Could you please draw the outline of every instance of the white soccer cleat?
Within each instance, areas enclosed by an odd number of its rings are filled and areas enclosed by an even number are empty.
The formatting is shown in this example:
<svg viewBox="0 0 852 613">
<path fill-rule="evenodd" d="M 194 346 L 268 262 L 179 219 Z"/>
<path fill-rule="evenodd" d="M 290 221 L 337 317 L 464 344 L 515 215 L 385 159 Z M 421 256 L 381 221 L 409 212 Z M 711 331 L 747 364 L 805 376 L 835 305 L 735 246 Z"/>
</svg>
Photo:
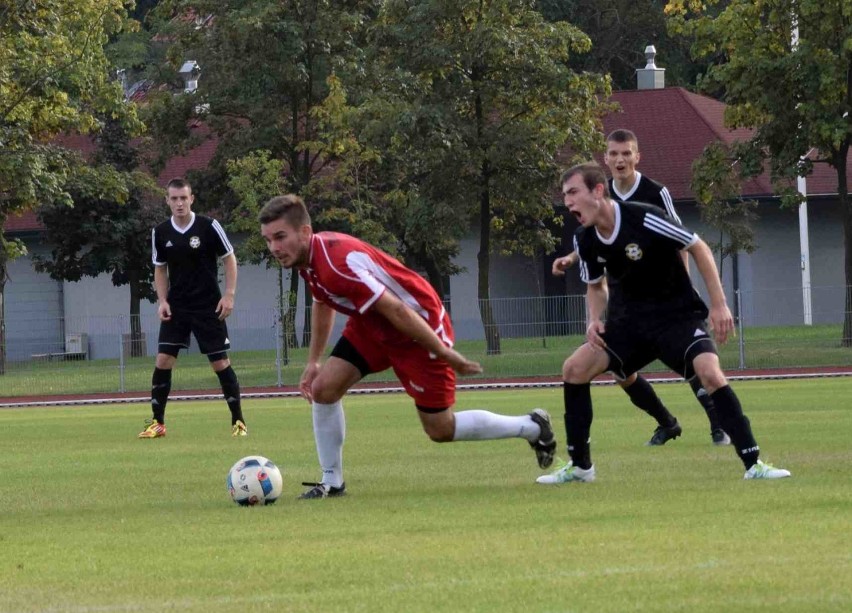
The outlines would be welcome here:
<svg viewBox="0 0 852 613">
<path fill-rule="evenodd" d="M 536 479 L 536 483 L 550 485 L 567 483 L 572 482 L 590 482 L 594 481 L 596 476 L 594 464 L 588 469 L 582 469 L 569 463 L 567 463 L 560 468 L 546 475 L 542 475 Z"/>
<path fill-rule="evenodd" d="M 785 469 L 777 468 L 760 460 L 746 471 L 744 475 L 744 479 L 776 479 L 790 477 L 791 475 L 790 471 Z"/>
</svg>

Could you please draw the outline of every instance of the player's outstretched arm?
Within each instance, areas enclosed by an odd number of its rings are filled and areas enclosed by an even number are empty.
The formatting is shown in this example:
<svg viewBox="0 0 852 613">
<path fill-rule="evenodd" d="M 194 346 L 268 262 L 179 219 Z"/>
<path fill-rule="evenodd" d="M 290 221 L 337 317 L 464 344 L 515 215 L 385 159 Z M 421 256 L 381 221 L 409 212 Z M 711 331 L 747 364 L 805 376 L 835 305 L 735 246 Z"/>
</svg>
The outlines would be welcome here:
<svg viewBox="0 0 852 613">
<path fill-rule="evenodd" d="M 312 305 L 311 322 L 311 337 L 307 362 L 300 379 L 299 389 L 302 396 L 310 402 L 312 398 L 311 386 L 313 381 L 319 373 L 321 357 L 328 343 L 334 323 L 335 311 L 324 303 L 314 300 Z"/>
<path fill-rule="evenodd" d="M 709 315 L 710 325 L 713 330 L 717 342 L 721 344 L 725 343 L 734 331 L 733 317 L 728 306 L 717 268 L 710 248 L 703 240 L 699 239 L 688 249 L 695 261 L 697 268 L 703 279 L 710 298 L 710 311 Z"/>
<path fill-rule="evenodd" d="M 406 305 L 390 291 L 386 290 L 373 306 L 382 315 L 398 330 L 417 342 L 435 356 L 446 362 L 458 373 L 464 375 L 470 375 L 482 372 L 482 368 L 479 363 L 469 360 L 460 353 L 445 345 L 424 319 Z"/>
<path fill-rule="evenodd" d="M 154 285 L 158 301 L 158 316 L 161 321 L 167 321 L 171 319 L 171 309 L 167 300 L 169 283 L 167 270 L 167 266 L 155 266 L 154 275 Z"/>
<path fill-rule="evenodd" d="M 217 306 L 216 310 L 219 320 L 224 320 L 233 312 L 237 280 L 237 262 L 235 254 L 231 253 L 223 259 L 224 274 L 225 280 L 225 290 Z"/>
<path fill-rule="evenodd" d="M 561 257 L 555 259 L 552 266 L 552 274 L 555 276 L 561 276 L 565 274 L 565 272 L 576 264 L 579 258 L 578 254 L 575 251 L 565 256 Z"/>
<path fill-rule="evenodd" d="M 587 291 L 586 299 L 587 307 L 587 321 L 586 338 L 591 347 L 597 349 L 602 349 L 606 347 L 606 343 L 601 336 L 605 330 L 605 325 L 603 321 L 603 317 L 608 301 L 608 286 L 604 277 L 599 282 L 587 284 Z"/>
</svg>

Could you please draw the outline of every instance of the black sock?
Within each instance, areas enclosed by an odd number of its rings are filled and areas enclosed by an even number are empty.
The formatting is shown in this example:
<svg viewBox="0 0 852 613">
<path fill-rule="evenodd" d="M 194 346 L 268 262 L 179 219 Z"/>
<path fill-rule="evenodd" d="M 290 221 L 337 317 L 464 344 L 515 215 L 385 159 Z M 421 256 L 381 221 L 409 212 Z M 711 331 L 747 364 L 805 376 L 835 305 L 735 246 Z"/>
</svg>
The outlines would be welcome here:
<svg viewBox="0 0 852 613">
<path fill-rule="evenodd" d="M 573 465 L 583 469 L 589 469 L 592 464 L 590 456 L 590 429 L 593 418 L 592 403 L 589 383 L 581 384 L 573 384 L 564 382 L 563 386 L 565 410 L 565 425 L 568 450 Z"/>
<path fill-rule="evenodd" d="M 232 425 L 238 420 L 245 423 L 241 411 L 240 388 L 236 375 L 232 367 L 228 367 L 216 373 L 219 379 L 224 396 L 232 416 Z"/>
<path fill-rule="evenodd" d="M 164 416 L 167 402 L 171 387 L 172 373 L 172 369 L 162 369 L 155 367 L 152 378 L 151 402 L 153 417 L 159 423 L 164 424 Z"/>
<path fill-rule="evenodd" d="M 730 386 L 726 385 L 711 394 L 722 427 L 731 438 L 735 450 L 747 469 L 756 463 L 759 455 L 759 448 L 753 436 L 748 418 L 743 414 L 740 402 Z"/>
<path fill-rule="evenodd" d="M 711 431 L 722 428 L 719 421 L 715 405 L 712 399 L 703 387 L 698 377 L 696 376 L 689 380 L 689 384 L 693 391 L 697 399 L 704 409 L 710 424 Z"/>
<path fill-rule="evenodd" d="M 626 388 L 623 388 L 634 405 L 654 418 L 660 426 L 666 427 L 673 426 L 677 420 L 662 403 L 650 383 L 638 374 L 636 381 Z"/>
</svg>

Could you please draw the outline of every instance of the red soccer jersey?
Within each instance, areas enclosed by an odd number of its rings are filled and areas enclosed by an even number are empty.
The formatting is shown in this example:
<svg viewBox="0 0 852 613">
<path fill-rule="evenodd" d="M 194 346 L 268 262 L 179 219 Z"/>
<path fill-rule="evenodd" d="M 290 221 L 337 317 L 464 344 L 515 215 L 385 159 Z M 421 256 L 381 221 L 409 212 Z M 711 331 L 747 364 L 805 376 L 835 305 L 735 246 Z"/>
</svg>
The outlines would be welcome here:
<svg viewBox="0 0 852 613">
<path fill-rule="evenodd" d="M 385 342 L 408 338 L 397 330 L 380 314 L 373 312 L 370 308 L 387 289 L 427 321 L 430 326 L 449 347 L 453 344 L 451 337 L 445 333 L 443 321 L 445 314 L 442 302 L 430 284 L 422 277 L 386 253 L 352 236 L 334 232 L 321 232 L 313 235 L 311 240 L 309 266 L 298 271 L 309 286 L 314 299 L 324 303 L 339 312 L 358 319 Z"/>
</svg>

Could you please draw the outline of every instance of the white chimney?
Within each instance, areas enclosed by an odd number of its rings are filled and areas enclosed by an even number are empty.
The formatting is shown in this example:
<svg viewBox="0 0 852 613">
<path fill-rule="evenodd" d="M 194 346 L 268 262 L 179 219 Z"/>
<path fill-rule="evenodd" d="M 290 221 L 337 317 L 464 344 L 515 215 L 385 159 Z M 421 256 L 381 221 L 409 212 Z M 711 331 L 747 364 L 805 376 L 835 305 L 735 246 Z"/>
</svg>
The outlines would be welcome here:
<svg viewBox="0 0 852 613">
<path fill-rule="evenodd" d="M 179 74 L 184 81 L 184 93 L 192 93 L 196 91 L 198 87 L 198 80 L 201 70 L 196 61 L 192 60 L 188 60 L 180 67 Z"/>
<path fill-rule="evenodd" d="M 641 90 L 654 89 L 661 89 L 665 87 L 665 69 L 657 67 L 655 63 L 656 50 L 653 45 L 649 45 L 645 49 L 646 66 L 642 69 L 636 69 L 637 81 L 637 89 Z"/>
</svg>

